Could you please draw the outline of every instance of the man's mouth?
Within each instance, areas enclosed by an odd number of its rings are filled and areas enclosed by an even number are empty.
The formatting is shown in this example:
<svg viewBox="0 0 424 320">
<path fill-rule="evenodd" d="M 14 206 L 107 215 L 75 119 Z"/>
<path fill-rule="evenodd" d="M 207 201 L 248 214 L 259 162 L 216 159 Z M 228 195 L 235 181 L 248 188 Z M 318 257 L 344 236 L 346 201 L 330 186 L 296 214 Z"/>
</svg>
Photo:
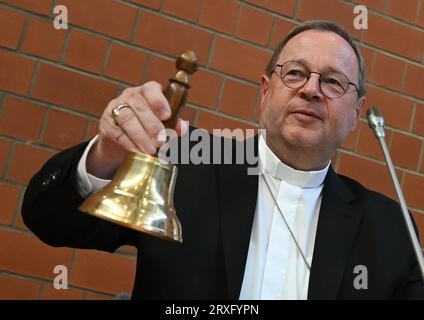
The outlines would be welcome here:
<svg viewBox="0 0 424 320">
<path fill-rule="evenodd" d="M 322 121 L 323 119 L 321 115 L 315 111 L 308 109 L 297 109 L 293 111 L 292 110 L 292 114 L 298 119 L 303 122 L 314 122 L 318 120 Z"/>
</svg>

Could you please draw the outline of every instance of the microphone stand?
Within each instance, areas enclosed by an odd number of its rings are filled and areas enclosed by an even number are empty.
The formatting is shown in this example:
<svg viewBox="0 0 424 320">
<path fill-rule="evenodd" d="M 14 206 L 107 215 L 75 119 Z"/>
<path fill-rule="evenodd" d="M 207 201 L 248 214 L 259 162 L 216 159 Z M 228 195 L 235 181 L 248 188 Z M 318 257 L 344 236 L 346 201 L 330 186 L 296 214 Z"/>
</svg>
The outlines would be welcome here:
<svg viewBox="0 0 424 320">
<path fill-rule="evenodd" d="M 409 214 L 405 200 L 403 196 L 401 188 L 399 184 L 389 152 L 385 141 L 384 120 L 379 111 L 376 107 L 370 107 L 367 111 L 368 124 L 373 131 L 376 137 L 379 141 L 381 145 L 396 191 L 400 204 L 403 215 L 408 231 L 411 242 L 413 246 L 414 250 L 422 276 L 422 279 L 424 279 L 424 261 L 420 246 Z"/>
</svg>

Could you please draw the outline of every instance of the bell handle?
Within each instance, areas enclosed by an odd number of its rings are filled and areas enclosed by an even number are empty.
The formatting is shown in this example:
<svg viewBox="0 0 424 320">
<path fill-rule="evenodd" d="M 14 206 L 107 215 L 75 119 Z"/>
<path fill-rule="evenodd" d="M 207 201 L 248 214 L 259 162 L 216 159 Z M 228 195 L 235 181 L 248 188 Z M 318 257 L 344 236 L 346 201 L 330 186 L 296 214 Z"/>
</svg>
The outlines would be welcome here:
<svg viewBox="0 0 424 320">
<path fill-rule="evenodd" d="M 164 126 L 171 129 L 175 128 L 175 126 L 185 104 L 187 99 L 187 92 L 190 87 L 189 80 L 189 75 L 192 74 L 198 70 L 198 59 L 196 55 L 193 51 L 189 50 L 180 55 L 176 61 L 177 74 L 172 78 L 168 80 L 170 81 L 164 92 L 164 94 L 168 101 L 171 109 L 171 117 L 167 120 L 163 122 Z"/>
</svg>

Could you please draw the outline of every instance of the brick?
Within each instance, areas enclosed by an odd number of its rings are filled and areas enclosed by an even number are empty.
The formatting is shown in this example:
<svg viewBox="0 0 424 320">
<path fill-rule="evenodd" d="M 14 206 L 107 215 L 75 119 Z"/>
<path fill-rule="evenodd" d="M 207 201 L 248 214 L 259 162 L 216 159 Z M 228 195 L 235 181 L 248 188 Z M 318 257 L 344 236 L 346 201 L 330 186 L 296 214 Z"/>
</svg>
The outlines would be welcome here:
<svg viewBox="0 0 424 320">
<path fill-rule="evenodd" d="M 297 18 L 303 21 L 315 19 L 320 19 L 331 20 L 336 22 L 343 26 L 347 31 L 349 31 L 354 39 L 360 39 L 361 31 L 355 29 L 353 25 L 353 20 L 355 16 L 353 13 L 353 7 L 352 5 L 335 0 L 316 0 L 310 1 L 301 1 L 300 4 L 297 15 Z"/>
<path fill-rule="evenodd" d="M 424 99 L 423 85 L 424 73 L 424 68 L 419 66 L 411 65 L 413 64 L 408 64 L 407 67 L 406 75 L 403 92 L 409 95 L 417 97 L 421 99 Z"/>
<path fill-rule="evenodd" d="M 420 155 L 422 142 L 420 139 L 400 133 L 394 132 L 393 134 L 391 147 L 390 150 L 393 161 L 395 165 L 414 170 L 418 169 L 417 168 Z"/>
<path fill-rule="evenodd" d="M 0 203 L 0 224 L 10 225 L 13 223 L 15 211 L 17 206 L 21 191 L 18 187 L 8 184 L 0 183 L 0 193 L 2 197 L 2 201 Z"/>
<path fill-rule="evenodd" d="M 4 103 L 3 110 L 0 115 L 0 133 L 10 136 L 34 141 L 38 139 L 45 114 L 45 108 L 37 104 L 25 101 L 24 100 L 9 96 Z"/>
<path fill-rule="evenodd" d="M 5 167 L 9 152 L 10 142 L 2 139 L 0 139 L 0 176 L 2 176 L 4 171 Z"/>
<path fill-rule="evenodd" d="M 176 72 L 175 62 L 171 60 L 165 59 L 152 55 L 149 61 L 147 68 L 146 77 L 145 82 L 154 81 L 158 82 L 162 85 L 163 89 L 167 86 L 169 82 L 169 78 L 173 77 Z"/>
<path fill-rule="evenodd" d="M 261 106 L 261 102 L 260 99 L 261 101 L 260 97 L 259 100 L 258 98 L 256 104 L 254 108 L 255 108 L 255 117 L 254 121 L 256 122 L 260 122 L 259 121 L 261 115 L 260 104 Z"/>
<path fill-rule="evenodd" d="M 28 94 L 33 72 L 35 67 L 35 61 L 18 55 L 17 54 L 5 51 L 0 51 L 0 89 L 24 95 Z"/>
<path fill-rule="evenodd" d="M 267 63 L 271 56 L 270 52 L 263 50 L 231 40 L 221 37 L 216 37 L 215 50 L 211 62 L 210 67 L 229 74 L 257 83 L 259 83 L 261 74 L 263 73 Z"/>
<path fill-rule="evenodd" d="M 42 143 L 58 149 L 66 149 L 83 141 L 85 129 L 87 125 L 87 119 L 62 111 L 50 109 L 48 113 L 47 123 L 42 140 Z"/>
<path fill-rule="evenodd" d="M 111 47 L 109 58 L 106 65 L 105 74 L 110 77 L 119 80 L 135 85 L 139 85 L 141 82 L 142 76 L 147 58 L 147 53 L 137 49 L 127 47 L 119 44 L 113 43 Z"/>
<path fill-rule="evenodd" d="M 107 81 L 83 75 L 77 72 L 67 70 L 47 64 L 41 64 L 39 72 L 33 93 L 33 97 L 52 103 L 96 115 L 102 114 L 110 100 L 116 97 L 118 86 Z"/>
<path fill-rule="evenodd" d="M 22 184 L 27 184 L 31 178 L 53 154 L 52 152 L 29 145 L 17 143 L 19 144 L 16 144 L 14 153 L 12 157 L 12 163 L 8 171 L 7 178 Z"/>
<path fill-rule="evenodd" d="M 35 1 L 31 0 L 2 0 L 3 3 L 6 3 L 22 9 L 37 13 L 44 15 L 48 15 L 51 11 L 52 5 L 52 1 L 50 0 L 39 0 Z"/>
<path fill-rule="evenodd" d="M 204 31 L 202 29 L 179 23 L 159 15 L 148 12 L 143 12 L 138 28 L 135 40 L 135 44 L 169 54 L 173 56 L 177 56 L 189 49 L 194 51 L 198 56 L 200 63 L 205 63 L 208 56 L 212 39 L 212 33 Z"/>
<path fill-rule="evenodd" d="M 281 19 L 275 18 L 270 42 L 270 47 L 275 48 L 276 48 L 283 39 L 290 31 L 292 29 L 296 26 L 296 24 L 292 22 Z"/>
<path fill-rule="evenodd" d="M 249 7 L 241 7 L 240 10 L 238 21 L 234 35 L 242 39 L 256 43 L 262 45 L 267 45 L 270 35 L 272 28 L 273 18 L 270 14 L 266 13 L 253 9 Z"/>
<path fill-rule="evenodd" d="M 52 280 L 58 275 L 53 273 L 55 265 L 62 265 L 69 266 L 71 259 L 72 249 L 68 248 L 53 248 L 43 243 L 34 236 L 29 234 L 4 230 L 0 230 L 0 247 L 2 254 L 0 257 L 0 268 L 9 271 L 37 277 L 48 280 Z"/>
<path fill-rule="evenodd" d="M 185 0 L 183 4 L 180 0 L 164 0 L 162 11 L 168 14 L 173 15 L 180 18 L 194 22 L 196 22 L 198 18 L 200 12 L 202 1 L 200 0 Z"/>
<path fill-rule="evenodd" d="M 385 9 L 385 4 L 386 0 L 358 0 L 353 2 L 356 2 L 354 3 L 360 5 L 364 5 L 369 9 L 377 10 L 378 11 L 383 12 Z"/>
<path fill-rule="evenodd" d="M 374 51 L 368 48 L 362 46 L 358 46 L 361 54 L 364 60 L 365 68 L 364 73 L 365 71 L 365 80 L 369 80 L 371 76 L 371 72 L 374 59 L 375 53 Z"/>
<path fill-rule="evenodd" d="M 351 132 L 342 144 L 341 146 L 342 148 L 350 150 L 354 150 L 356 143 L 358 135 L 359 136 L 358 131 L 359 133 L 359 128 L 352 132 Z"/>
<path fill-rule="evenodd" d="M 193 107 L 185 106 L 182 111 L 180 115 L 180 118 L 185 121 L 188 121 L 190 126 L 194 124 L 195 116 L 197 111 Z"/>
<path fill-rule="evenodd" d="M 74 24 L 109 36 L 123 40 L 129 40 L 131 36 L 137 13 L 137 9 L 121 2 L 110 0 L 95 0 L 85 1 L 61 0 L 60 3 L 68 8 L 69 15 L 68 19 L 70 24 Z"/>
<path fill-rule="evenodd" d="M 371 77 L 370 81 L 377 84 L 384 86 L 397 91 L 400 91 L 401 87 L 401 83 L 405 68 L 405 62 L 402 61 L 383 54 L 377 53 L 375 63 Z"/>
<path fill-rule="evenodd" d="M 191 86 L 190 90 L 188 94 L 188 98 L 189 102 L 195 103 L 212 109 L 216 108 L 217 101 L 220 90 L 222 84 L 223 78 L 217 75 L 210 72 L 201 70 L 193 74 L 190 79 Z"/>
<path fill-rule="evenodd" d="M 89 140 L 93 138 L 94 136 L 98 134 L 98 121 L 92 120 L 88 122 L 88 126 L 84 140 Z"/>
<path fill-rule="evenodd" d="M 387 92 L 378 88 L 367 86 L 367 95 L 366 108 L 374 106 L 377 106 L 384 118 L 386 124 L 397 128 L 404 129 L 408 130 L 410 125 L 411 120 L 411 116 L 413 108 L 413 102 L 405 98 L 392 93 Z"/>
<path fill-rule="evenodd" d="M 120 292 L 132 292 L 133 283 L 135 274 L 136 259 L 124 257 L 101 252 L 97 252 L 86 250 L 78 250 L 75 257 L 70 283 L 74 285 L 90 289 L 107 293 L 116 294 Z"/>
<path fill-rule="evenodd" d="M 42 300 L 82 300 L 84 296 L 84 291 L 80 290 L 70 289 L 71 288 L 65 289 L 55 289 L 53 285 L 51 284 L 50 284 L 45 286 L 44 290 L 41 297 Z"/>
<path fill-rule="evenodd" d="M 221 112 L 225 113 L 248 120 L 251 120 L 253 113 L 253 107 L 255 103 L 258 92 L 258 88 L 256 87 L 239 82 L 227 79 L 225 82 L 222 98 L 220 102 L 219 109 Z"/>
<path fill-rule="evenodd" d="M 417 12 L 418 6 L 418 0 L 401 1 L 397 0 L 389 0 L 387 7 L 386 14 L 400 19 L 406 21 L 410 23 L 414 23 Z"/>
<path fill-rule="evenodd" d="M 382 193 L 395 200 L 396 195 L 388 169 L 385 165 L 373 161 L 367 160 L 351 155 L 344 153 L 340 153 L 338 173 L 353 178 L 368 188 Z"/>
<path fill-rule="evenodd" d="M 18 46 L 20 38 L 23 28 L 25 20 L 25 16 L 21 13 L 8 9 L 9 8 L 0 7 L 0 45 L 12 49 L 16 49 Z"/>
<path fill-rule="evenodd" d="M 75 30 L 74 29 L 71 33 L 68 45 L 64 62 L 66 64 L 78 68 L 96 73 L 100 73 L 102 69 L 108 45 L 108 41 L 102 38 Z"/>
<path fill-rule="evenodd" d="M 424 158 L 421 159 L 421 163 L 420 172 L 423 173 L 424 173 Z"/>
<path fill-rule="evenodd" d="M 418 13 L 418 15 L 416 25 L 422 27 L 423 29 L 424 25 L 424 7 L 421 3 L 420 9 Z"/>
<path fill-rule="evenodd" d="M 199 22 L 202 25 L 209 28 L 229 34 L 233 34 L 232 33 L 234 29 L 238 11 L 239 7 L 236 1 L 230 0 L 204 0 L 202 13 Z"/>
<path fill-rule="evenodd" d="M 296 0 L 273 1 L 265 0 L 246 0 L 246 2 L 253 4 L 268 10 L 273 11 L 280 14 L 288 16 L 293 16 L 296 5 Z"/>
<path fill-rule="evenodd" d="M 35 300 L 37 297 L 42 283 L 23 278 L 4 274 L 0 275 L 0 300 Z"/>
<path fill-rule="evenodd" d="M 139 5 L 148 7 L 154 9 L 159 10 L 161 6 L 161 1 L 163 0 L 130 0 L 128 1 Z"/>
<path fill-rule="evenodd" d="M 254 107 L 253 117 L 251 121 L 255 123 L 257 125 L 259 125 L 259 120 L 260 110 L 257 109 L 260 109 L 260 104 L 261 104 L 260 100 L 260 96 L 259 97 L 256 101 Z M 259 92 L 259 96 L 260 94 Z"/>
<path fill-rule="evenodd" d="M 20 210 L 15 224 L 14 225 L 15 227 L 21 229 L 26 230 L 30 231 L 29 230 L 24 223 L 22 219 L 22 214 Z"/>
<path fill-rule="evenodd" d="M 423 136 L 424 136 L 424 104 L 419 104 L 417 103 L 415 111 L 414 119 L 413 130 L 414 132 Z"/>
<path fill-rule="evenodd" d="M 368 28 L 364 34 L 364 42 L 380 48 L 415 60 L 420 61 L 424 48 L 424 33 L 404 25 L 392 21 L 369 12 L 368 17 Z"/>
<path fill-rule="evenodd" d="M 421 247 L 423 247 L 424 245 L 424 214 L 416 212 L 413 212 L 413 216 L 415 223 L 416 223 L 419 235 Z"/>
<path fill-rule="evenodd" d="M 92 293 L 90 292 L 86 294 L 85 300 L 113 300 L 114 296 L 112 295 L 107 295 Z"/>
<path fill-rule="evenodd" d="M 379 141 L 375 137 L 373 131 L 369 127 L 367 123 L 361 121 L 359 128 L 358 139 L 359 139 L 356 151 L 360 154 L 368 156 L 375 159 L 381 160 L 385 160 Z M 386 138 L 387 144 L 390 139 L 392 132 L 386 128 Z"/>
<path fill-rule="evenodd" d="M 247 129 L 257 129 L 255 126 L 227 118 L 223 117 L 223 116 L 206 112 L 200 112 L 198 121 L 196 125 L 199 128 L 203 128 L 213 134 L 213 129 L 228 129 L 232 130 L 236 129 L 240 129 L 244 130 L 239 134 L 236 134 L 236 139 L 241 140 L 245 139 L 249 133 L 244 131 Z"/>
<path fill-rule="evenodd" d="M 403 184 L 403 190 L 406 202 L 407 202 L 408 206 L 421 210 L 424 210 L 424 200 L 423 196 L 424 184 L 424 178 L 421 176 L 409 173 L 405 173 Z"/>
<path fill-rule="evenodd" d="M 31 17 L 28 24 L 28 28 L 25 37 L 22 47 L 22 51 L 32 55 L 34 55 L 58 62 L 60 60 L 66 34 L 68 30 L 62 29 L 55 29 L 51 20 L 47 20 L 36 17 Z"/>
</svg>

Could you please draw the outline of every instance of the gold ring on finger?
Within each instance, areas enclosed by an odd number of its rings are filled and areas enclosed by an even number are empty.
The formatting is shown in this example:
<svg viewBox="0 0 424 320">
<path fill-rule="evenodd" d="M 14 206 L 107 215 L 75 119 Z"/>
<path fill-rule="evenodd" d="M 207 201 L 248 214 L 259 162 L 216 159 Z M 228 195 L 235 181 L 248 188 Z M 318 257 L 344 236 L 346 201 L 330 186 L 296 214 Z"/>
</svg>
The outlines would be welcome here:
<svg viewBox="0 0 424 320">
<path fill-rule="evenodd" d="M 118 126 L 119 126 L 119 122 L 118 122 L 120 110 L 122 110 L 124 108 L 130 108 L 130 106 L 126 104 L 122 104 L 113 108 L 111 112 L 114 124 Z"/>
</svg>

